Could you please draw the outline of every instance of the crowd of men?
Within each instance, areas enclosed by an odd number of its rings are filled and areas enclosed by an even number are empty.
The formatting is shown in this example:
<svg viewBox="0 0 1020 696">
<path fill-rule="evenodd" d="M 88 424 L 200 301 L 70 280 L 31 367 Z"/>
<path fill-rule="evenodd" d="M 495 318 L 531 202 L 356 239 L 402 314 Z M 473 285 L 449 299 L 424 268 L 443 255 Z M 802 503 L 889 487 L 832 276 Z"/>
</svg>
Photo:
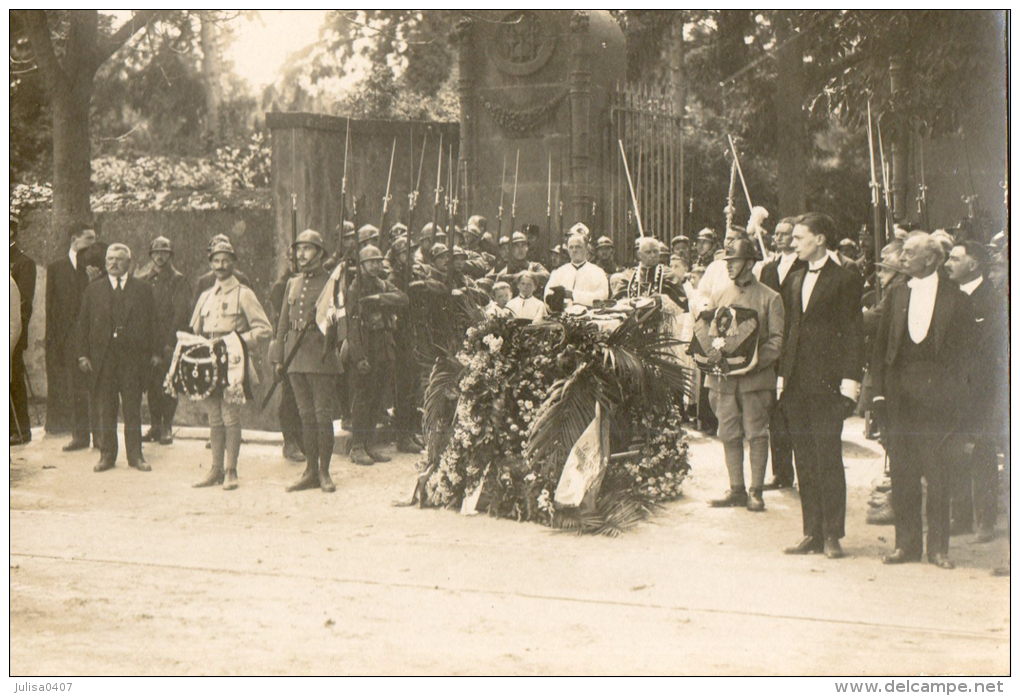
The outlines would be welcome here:
<svg viewBox="0 0 1020 696">
<path fill-rule="evenodd" d="M 69 227 L 67 254 L 47 267 L 47 367 L 71 397 L 72 437 L 64 451 L 98 447 L 97 472 L 113 468 L 117 455 L 117 413 L 122 410 L 128 466 L 148 472 L 141 443 L 172 444 L 176 398 L 165 390 L 165 375 L 178 357 L 178 331 L 218 345 L 231 386 L 207 394 L 202 402 L 209 419 L 212 467 L 197 487 L 237 488 L 242 409 L 258 377 L 252 360 L 261 342 L 271 339 L 268 356 L 281 387 L 279 415 L 286 459 L 306 462 L 302 476 L 286 490 L 336 490 L 330 474 L 337 414 L 351 432 L 350 460 L 359 466 L 388 461 L 378 425 L 386 422 L 399 452 L 422 451 L 420 409 L 427 366 L 421 359 L 423 344 L 435 342 L 439 324 L 457 332 L 449 311 L 453 300 L 470 302 L 485 313 L 538 322 L 576 305 L 593 306 L 622 298 L 651 297 L 669 300 L 696 321 L 711 322 L 735 308 L 754 315 L 758 341 L 750 370 L 706 374 L 704 415 L 722 442 L 730 489 L 711 505 L 765 511 L 764 490 L 799 486 L 804 537 L 786 552 L 841 558 L 847 502 L 840 436 L 846 416 L 866 409 L 870 434 L 881 438 L 889 453 L 896 540 L 886 564 L 922 560 L 950 569 L 949 536 L 977 529 L 979 541 L 994 537 L 998 496 L 998 455 L 1004 448 L 1007 359 L 1005 267 L 1008 254 L 1004 234 L 986 244 L 942 230 L 930 233 L 899 226 L 877 255 L 839 234 L 830 216 L 811 213 L 781 220 L 772 232 L 729 225 L 720 244 L 713 229 L 663 242 L 649 236 L 635 240 L 633 265 L 620 266 L 616 242 L 578 222 L 549 250 L 538 249 L 539 229 L 530 224 L 497 240 L 481 215 L 447 231 L 431 222 L 420 229 L 339 226 L 335 251 L 320 232 L 306 229 L 294 238 L 288 271 L 270 290 L 269 314 L 237 265 L 238 253 L 224 234 L 211 238 L 208 249 L 209 270 L 192 286 L 174 263 L 173 242 L 162 236 L 151 241 L 145 273 L 132 272 L 132 250 L 122 243 L 102 244 L 88 223 Z M 16 226 L 11 228 L 11 290 L 21 301 L 12 318 L 12 445 L 30 440 L 23 358 L 36 266 L 18 247 Z M 141 434 L 141 402 L 146 393 L 151 427 Z M 749 450 L 750 486 L 744 477 L 744 441 Z M 922 499 L 928 537 L 922 539 Z M 764 482 L 771 456 L 773 479 Z"/>
</svg>

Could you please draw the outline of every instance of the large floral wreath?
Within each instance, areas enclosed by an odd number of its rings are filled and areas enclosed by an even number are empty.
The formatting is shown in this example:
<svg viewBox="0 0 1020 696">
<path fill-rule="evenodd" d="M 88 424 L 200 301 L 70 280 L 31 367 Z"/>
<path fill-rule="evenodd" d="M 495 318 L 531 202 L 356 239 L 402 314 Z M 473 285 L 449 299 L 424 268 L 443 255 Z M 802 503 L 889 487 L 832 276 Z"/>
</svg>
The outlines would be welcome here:
<svg viewBox="0 0 1020 696">
<path fill-rule="evenodd" d="M 420 504 L 456 508 L 484 481 L 481 505 L 489 514 L 586 532 L 614 534 L 648 516 L 660 503 L 678 497 L 689 466 L 678 396 L 684 379 L 670 352 L 676 341 L 659 335 L 659 309 L 633 312 L 611 333 L 582 317 L 564 317 L 559 321 L 533 325 L 510 318 L 492 317 L 468 329 L 459 352 L 436 359 L 425 394 L 426 461 L 422 463 L 418 495 Z M 611 452 L 595 510 L 558 509 L 553 495 L 571 448 L 592 419 L 597 401 L 609 415 Z"/>
</svg>

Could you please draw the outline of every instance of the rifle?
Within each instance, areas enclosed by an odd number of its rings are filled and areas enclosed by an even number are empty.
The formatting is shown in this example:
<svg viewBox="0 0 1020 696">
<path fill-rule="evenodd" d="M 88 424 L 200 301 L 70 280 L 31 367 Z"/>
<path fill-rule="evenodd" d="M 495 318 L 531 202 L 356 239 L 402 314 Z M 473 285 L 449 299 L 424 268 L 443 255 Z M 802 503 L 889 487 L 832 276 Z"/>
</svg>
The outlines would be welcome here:
<svg viewBox="0 0 1020 696">
<path fill-rule="evenodd" d="M 881 117 L 877 121 L 877 130 L 878 144 L 883 185 L 885 209 L 885 227 L 886 239 L 892 238 L 892 225 L 894 213 L 889 185 L 889 177 L 888 164 L 884 156 L 884 149 L 881 128 Z"/>
<path fill-rule="evenodd" d="M 425 153 L 427 142 L 427 132 L 426 130 L 422 145 L 422 149 L 417 176 L 417 181 L 412 180 L 412 189 L 408 196 L 408 227 L 407 250 L 407 258 L 405 264 L 404 274 L 405 286 L 409 286 L 411 281 L 412 275 L 413 256 L 411 246 L 411 236 L 413 233 L 413 218 L 418 199 Z M 411 164 L 413 168 L 413 132 L 412 130 L 411 141 Z"/>
<path fill-rule="evenodd" d="M 262 401 L 260 409 L 264 410 L 273 395 L 278 384 L 283 381 L 290 364 L 292 363 L 303 340 L 310 329 L 316 326 L 314 315 L 302 328 L 295 343 L 285 357 L 284 361 L 281 366 L 282 375 L 278 374 L 274 376 L 274 380 Z"/>
<path fill-rule="evenodd" d="M 388 239 L 385 225 L 385 221 L 389 202 L 392 198 L 390 191 L 393 170 L 396 142 L 396 137 L 394 137 L 391 149 L 391 156 L 390 158 L 385 193 L 382 200 L 382 209 L 379 227 L 380 237 Z"/>
<path fill-rule="evenodd" d="M 635 216 L 637 223 L 640 237 L 645 237 L 637 199 L 632 179 L 631 178 L 628 162 L 622 141 L 622 139 L 618 139 L 619 150 L 623 161 L 624 169 L 626 176 Z"/>
<path fill-rule="evenodd" d="M 551 168 L 552 162 L 551 149 L 548 155 L 547 184 L 547 203 L 546 207 L 547 227 L 548 232 L 551 237 L 552 219 L 552 181 Z"/>
<path fill-rule="evenodd" d="M 925 229 L 929 229 L 928 211 L 927 207 L 926 194 L 928 188 L 925 182 L 924 149 L 923 142 L 923 136 L 919 133 L 918 140 L 919 168 L 920 182 L 918 187 L 917 206 L 917 211 L 923 222 Z"/>
<path fill-rule="evenodd" d="M 513 192 L 511 208 L 510 235 L 512 235 L 515 230 L 516 203 L 518 188 L 519 158 L 520 152 L 518 147 L 516 153 L 515 176 L 514 188 Z"/>
<path fill-rule="evenodd" d="M 502 226 L 503 222 L 505 186 L 506 166 L 506 154 L 504 151 L 503 156 L 503 160 L 500 190 L 500 199 L 497 211 L 497 245 L 502 236 Z"/>
<path fill-rule="evenodd" d="M 453 172 L 452 149 L 452 142 L 447 151 L 448 160 L 447 183 L 445 200 L 446 218 L 446 227 L 448 242 L 452 251 L 456 243 L 455 231 L 452 224 L 452 203 L 454 194 L 453 187 Z"/>
<path fill-rule="evenodd" d="M 460 227 L 458 223 L 458 216 L 460 187 L 461 159 L 458 157 L 456 172 L 454 176 L 453 183 L 451 190 L 451 236 L 456 229 Z M 452 162 L 452 145 L 451 143 L 450 153 L 451 161 L 450 170 L 453 171 Z"/>
<path fill-rule="evenodd" d="M 433 228 L 432 233 L 434 238 L 438 229 L 440 202 L 440 198 L 442 190 L 441 181 L 441 171 L 443 147 L 443 134 L 440 130 L 440 138 L 437 159 L 437 169 L 435 189 L 435 194 L 432 220 Z"/>
<path fill-rule="evenodd" d="M 295 246 L 297 234 L 297 193 L 291 193 L 291 236 L 292 240 L 291 249 L 291 259 L 293 267 L 296 268 L 297 264 L 296 250 Z"/>
<path fill-rule="evenodd" d="M 880 187 L 877 177 L 874 150 L 873 131 L 870 98 L 867 104 L 868 122 L 867 126 L 869 150 L 871 199 L 873 212 L 874 261 L 879 261 L 881 249 L 884 244 L 882 225 L 882 205 L 880 197 Z M 882 292 L 881 283 L 875 282 L 876 301 L 880 301 Z"/>
<path fill-rule="evenodd" d="M 348 158 L 350 138 L 350 117 L 347 122 L 342 176 L 340 198 L 340 225 L 341 235 L 339 240 L 341 252 L 343 247 L 343 237 L 346 213 L 346 196 L 347 184 Z"/>
</svg>

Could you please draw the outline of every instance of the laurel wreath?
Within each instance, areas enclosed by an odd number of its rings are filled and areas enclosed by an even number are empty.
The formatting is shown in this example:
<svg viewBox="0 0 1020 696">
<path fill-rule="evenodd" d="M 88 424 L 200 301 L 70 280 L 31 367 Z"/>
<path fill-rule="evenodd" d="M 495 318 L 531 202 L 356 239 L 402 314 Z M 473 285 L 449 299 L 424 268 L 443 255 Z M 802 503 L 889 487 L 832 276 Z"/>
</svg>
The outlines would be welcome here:
<svg viewBox="0 0 1020 696">
<path fill-rule="evenodd" d="M 546 102 L 529 108 L 519 108 L 507 107 L 490 100 L 484 100 L 482 105 L 500 127 L 509 132 L 522 135 L 531 131 L 553 113 L 566 96 L 566 91 L 564 90 Z"/>
</svg>

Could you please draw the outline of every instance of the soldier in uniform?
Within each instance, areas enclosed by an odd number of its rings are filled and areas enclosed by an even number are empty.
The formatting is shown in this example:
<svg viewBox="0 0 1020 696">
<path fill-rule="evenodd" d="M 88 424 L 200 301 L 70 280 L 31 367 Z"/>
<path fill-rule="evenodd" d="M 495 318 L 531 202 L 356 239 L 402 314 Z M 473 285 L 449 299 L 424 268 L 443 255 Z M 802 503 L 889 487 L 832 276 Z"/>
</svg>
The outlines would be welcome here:
<svg viewBox="0 0 1020 696">
<path fill-rule="evenodd" d="M 410 307 L 399 309 L 396 316 L 395 342 L 396 370 L 394 377 L 394 426 L 397 436 L 397 451 L 407 453 L 420 453 L 421 448 L 416 440 L 419 435 L 420 423 L 417 415 L 421 400 L 418 387 L 420 380 L 414 353 L 409 313 Z M 412 267 L 408 273 L 408 247 L 406 237 L 396 237 L 387 254 L 391 266 L 390 282 L 402 292 L 408 294 L 410 282 L 423 276 L 422 267 Z"/>
<path fill-rule="evenodd" d="M 621 270 L 616 262 L 615 255 L 615 247 L 613 241 L 607 236 L 602 236 L 597 240 L 595 262 L 598 265 L 609 275 L 617 273 Z"/>
<path fill-rule="evenodd" d="M 490 254 L 479 251 L 482 239 L 482 231 L 475 226 L 469 224 L 462 235 L 464 245 L 465 263 L 464 271 L 470 278 L 479 278 L 484 276 L 492 270 L 495 264 L 495 258 Z"/>
<path fill-rule="evenodd" d="M 188 329 L 191 292 L 187 279 L 172 265 L 173 249 L 169 239 L 160 235 L 151 242 L 149 254 L 152 261 L 152 268 L 144 278 L 152 288 L 154 303 L 153 329 L 157 337 L 157 346 L 165 365 L 169 365 L 176 342 L 176 331 Z M 164 446 L 173 443 L 172 426 L 177 404 L 177 399 L 168 395 L 163 390 L 163 374 L 159 371 L 153 371 L 147 386 L 147 399 L 150 415 L 150 427 L 142 438 L 143 442 L 158 442 Z"/>
<path fill-rule="evenodd" d="M 200 276 L 196 283 L 196 288 L 192 303 L 192 307 L 197 303 L 199 298 L 204 291 L 212 287 L 216 284 L 218 276 L 214 271 L 211 270 Z M 210 239 L 207 250 L 211 255 L 213 247 L 224 242 L 232 246 L 231 242 L 228 236 L 224 234 L 216 234 Z M 241 270 L 234 268 L 232 272 L 233 277 L 243 286 L 251 288 L 251 283 L 247 276 Z"/>
<path fill-rule="evenodd" d="M 324 336 L 317 326 L 307 327 L 315 322 L 316 302 L 326 286 L 329 276 L 321 264 L 326 253 L 320 232 L 308 229 L 298 235 L 293 245 L 298 271 L 288 282 L 274 340 L 270 349 L 270 359 L 279 378 L 288 380 L 293 391 L 300 417 L 306 468 L 299 480 L 287 488 L 288 492 L 319 488 L 325 492 L 335 492 L 335 486 L 330 476 L 330 464 L 334 446 L 332 394 L 335 388 L 335 376 L 341 371 L 335 351 L 329 349 Z M 283 366 L 289 356 L 290 364 Z"/>
<path fill-rule="evenodd" d="M 754 278 L 752 271 L 755 260 L 755 249 L 749 240 L 740 237 L 727 247 L 725 258 L 730 278 L 733 282 L 708 299 L 710 317 L 719 307 L 742 308 L 755 311 L 757 322 L 757 364 L 748 372 L 735 376 L 708 374 L 706 380 L 711 406 L 719 421 L 718 436 L 723 444 L 730 489 L 723 498 L 711 501 L 713 507 L 746 506 L 749 511 L 764 511 L 765 506 L 762 494 L 769 452 L 769 417 L 774 397 L 776 378 L 775 366 L 781 353 L 784 327 L 784 307 L 780 294 Z M 743 464 L 744 440 L 749 443 L 751 480 L 750 488 L 745 491 Z"/>
<path fill-rule="evenodd" d="M 539 283 L 543 287 L 549 276 L 549 272 L 538 262 L 528 260 L 529 244 L 527 237 L 521 232 L 514 232 L 511 238 L 510 251 L 510 257 L 506 264 L 496 272 L 489 273 L 494 279 L 514 283 L 521 272 L 529 271 L 535 275 Z"/>
<path fill-rule="evenodd" d="M 697 234 L 696 261 L 695 265 L 703 266 L 707 268 L 715 258 L 716 245 L 717 241 L 715 232 L 709 228 L 704 228 Z"/>
<path fill-rule="evenodd" d="M 209 257 L 210 265 L 215 277 L 214 285 L 202 292 L 195 306 L 190 323 L 192 331 L 207 338 L 221 338 L 237 332 L 250 351 L 256 347 L 258 341 L 272 336 L 272 328 L 260 303 L 251 289 L 241 284 L 235 273 L 236 254 L 230 242 L 219 241 L 210 248 Z M 224 393 L 214 393 L 203 401 L 209 418 L 212 467 L 208 476 L 193 487 L 208 487 L 222 484 L 225 490 L 237 489 L 237 466 L 241 440 L 241 404 L 225 397 Z M 249 359 L 246 371 L 252 381 L 258 379 Z"/>
<path fill-rule="evenodd" d="M 295 396 L 288 380 L 284 379 L 280 384 L 280 399 L 277 414 L 283 439 L 282 456 L 289 461 L 300 462 L 307 461 L 302 451 L 303 445 L 300 417 Z M 274 326 L 278 324 L 284 301 L 286 288 L 289 280 L 297 274 L 295 259 L 291 256 L 288 260 L 288 265 L 284 273 L 273 285 L 270 292 L 270 302 L 273 313 L 270 318 Z M 334 254 L 323 265 L 330 263 L 333 269 L 344 259 Z"/>
<path fill-rule="evenodd" d="M 360 227 L 357 232 L 358 248 L 362 249 L 369 245 L 378 247 L 380 234 L 378 228 L 370 224 L 365 224 Z"/>
<path fill-rule="evenodd" d="M 356 464 L 367 465 L 391 460 L 376 448 L 374 438 L 376 419 L 381 407 L 381 400 L 386 393 L 385 385 L 393 374 L 395 362 L 395 348 L 394 333 L 397 310 L 408 305 L 407 295 L 381 276 L 383 256 L 377 247 L 369 245 L 360 251 L 360 272 L 348 291 L 346 302 L 348 321 L 348 367 L 352 372 L 353 394 L 353 435 L 351 458 Z"/>
<path fill-rule="evenodd" d="M 672 238 L 670 244 L 671 254 L 680 256 L 686 267 L 690 267 L 691 263 L 691 257 L 690 238 L 683 234 L 679 234 Z"/>
</svg>

